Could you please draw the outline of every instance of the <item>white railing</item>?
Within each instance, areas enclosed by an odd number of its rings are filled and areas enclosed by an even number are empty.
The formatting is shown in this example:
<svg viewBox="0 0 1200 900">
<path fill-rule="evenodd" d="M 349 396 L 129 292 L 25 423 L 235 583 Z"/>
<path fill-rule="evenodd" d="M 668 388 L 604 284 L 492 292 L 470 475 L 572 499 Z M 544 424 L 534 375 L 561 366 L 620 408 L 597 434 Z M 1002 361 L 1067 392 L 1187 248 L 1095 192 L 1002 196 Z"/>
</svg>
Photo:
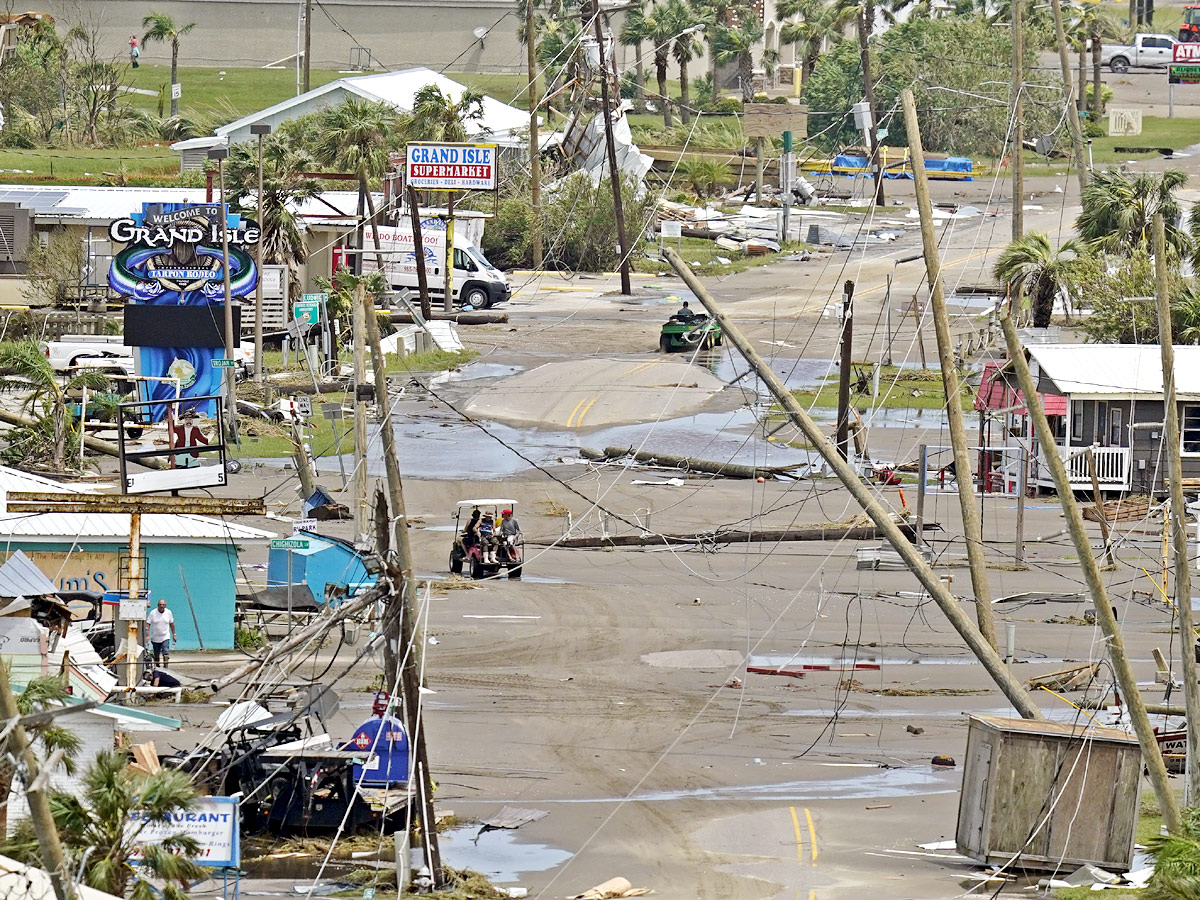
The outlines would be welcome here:
<svg viewBox="0 0 1200 900">
<path fill-rule="evenodd" d="M 1101 488 L 1116 489 L 1128 489 L 1130 485 L 1130 448 L 1093 446 L 1091 450 L 1094 459 L 1097 481 Z M 1085 448 L 1056 446 L 1056 450 L 1065 463 L 1071 486 L 1076 489 L 1090 490 L 1092 485 L 1091 476 Z M 1039 446 L 1035 483 L 1041 486 L 1053 487 L 1053 481 L 1046 463 L 1045 450 Z"/>
</svg>

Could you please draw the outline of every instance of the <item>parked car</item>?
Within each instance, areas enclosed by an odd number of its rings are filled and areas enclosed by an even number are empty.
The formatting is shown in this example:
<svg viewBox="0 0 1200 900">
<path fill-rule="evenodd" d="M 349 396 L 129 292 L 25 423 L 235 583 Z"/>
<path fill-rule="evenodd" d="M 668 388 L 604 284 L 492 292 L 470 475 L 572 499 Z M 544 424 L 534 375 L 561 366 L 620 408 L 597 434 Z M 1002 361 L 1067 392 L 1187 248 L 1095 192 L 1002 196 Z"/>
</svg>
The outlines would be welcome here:
<svg viewBox="0 0 1200 900">
<path fill-rule="evenodd" d="M 1135 35 L 1133 43 L 1128 45 L 1106 45 L 1102 52 L 1102 60 L 1114 73 L 1121 74 L 1128 72 L 1132 68 L 1164 68 L 1172 63 L 1176 40 L 1169 35 L 1161 34 L 1144 34 L 1140 33 Z"/>
</svg>

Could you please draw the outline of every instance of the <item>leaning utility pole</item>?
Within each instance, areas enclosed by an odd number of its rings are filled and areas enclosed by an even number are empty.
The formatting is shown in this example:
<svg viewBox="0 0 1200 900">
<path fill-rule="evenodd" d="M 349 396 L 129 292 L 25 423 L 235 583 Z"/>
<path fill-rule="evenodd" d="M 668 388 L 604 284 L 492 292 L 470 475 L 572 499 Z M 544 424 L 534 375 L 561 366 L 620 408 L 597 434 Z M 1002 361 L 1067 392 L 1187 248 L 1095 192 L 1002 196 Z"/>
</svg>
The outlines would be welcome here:
<svg viewBox="0 0 1200 900">
<path fill-rule="evenodd" d="M 736 347 L 785 411 L 889 542 L 979 660 L 1008 700 L 1023 718 L 1041 720 L 1043 716 L 1027 691 L 1008 669 L 994 647 L 986 640 L 930 565 L 908 539 L 893 519 L 891 513 L 875 497 L 855 470 L 844 460 L 771 368 L 765 364 L 750 342 L 727 316 L 675 251 L 666 246 L 664 253 L 669 262 L 719 325 L 723 334 Z"/>
<path fill-rule="evenodd" d="M 598 0 L 594 0 L 590 7 L 594 20 L 595 37 L 598 45 L 599 67 L 601 83 L 602 111 L 605 127 L 605 136 L 613 198 L 615 224 L 617 232 L 619 251 L 621 255 L 620 263 L 621 295 L 631 295 L 630 258 L 624 218 L 621 181 L 616 159 L 611 110 L 608 74 L 605 58 L 604 39 Z"/>
<path fill-rule="evenodd" d="M 1009 355 L 1009 364 L 1015 371 L 1038 442 L 1045 450 L 1045 464 L 1051 473 L 1066 520 L 1093 602 L 1097 621 L 1104 633 L 1115 678 L 1125 702 L 1168 832 L 1178 832 L 1181 822 L 1180 809 L 1168 777 L 1156 736 L 1123 645 L 1122 635 L 1103 579 L 1095 559 L 1064 462 L 1055 449 L 1057 445 L 1045 414 L 1012 318 L 1004 311 L 1000 317 Z"/>
<path fill-rule="evenodd" d="M 14 756 L 25 766 L 26 798 L 42 858 L 41 863 L 48 873 L 57 900 L 75 900 L 74 886 L 46 792 L 47 785 L 40 772 L 40 767 L 24 728 L 19 722 L 20 714 L 10 683 L 7 665 L 0 663 L 0 715 L 10 724 L 9 738 L 15 750 Z"/>
<path fill-rule="evenodd" d="M 1156 281 L 1156 299 L 1163 378 L 1165 408 L 1164 431 L 1169 478 L 1170 521 L 1174 555 L 1174 595 L 1180 639 L 1181 669 L 1186 709 L 1187 746 L 1186 750 L 1187 798 L 1190 805 L 1200 800 L 1200 686 L 1197 681 L 1195 650 L 1195 635 L 1192 622 L 1190 565 L 1181 455 L 1181 431 L 1176 395 L 1175 366 L 1169 297 L 1165 228 L 1162 213 L 1156 213 L 1153 219 L 1153 241 Z"/>
<path fill-rule="evenodd" d="M 1072 89 L 1071 67 L 1062 13 L 1061 0 L 1051 0 L 1063 82 L 1063 99 L 1066 104 L 1068 121 L 1081 193 L 1087 186 L 1090 174 L 1086 162 L 1086 155 L 1081 127 Z"/>
<path fill-rule="evenodd" d="M 531 236 L 533 269 L 539 269 L 543 264 L 543 247 L 541 227 L 541 209 L 539 125 L 537 115 L 539 104 L 537 85 L 536 50 L 534 0 L 524 0 L 525 8 L 525 31 L 527 55 L 528 101 L 530 118 L 529 133 L 529 144 L 531 187 L 531 214 L 533 221 L 533 228 Z"/>
<path fill-rule="evenodd" d="M 840 456 L 845 460 L 849 461 L 851 457 L 849 447 L 849 431 L 850 381 L 852 362 L 853 322 L 853 296 L 855 285 L 854 281 L 848 279 L 844 285 L 840 342 L 840 361 L 838 387 L 835 441 Z"/>
<path fill-rule="evenodd" d="M 304 31 L 303 66 L 303 91 L 307 93 L 310 89 L 311 24 L 312 0 L 305 0 Z"/>
<path fill-rule="evenodd" d="M 361 281 L 355 286 L 352 304 L 352 330 L 354 393 L 354 437 L 353 521 L 355 541 L 362 540 L 367 533 L 368 505 L 368 439 L 367 406 L 364 390 L 368 383 L 366 373 L 366 343 L 365 288 Z M 422 255 L 418 249 L 416 256 L 419 262 Z"/>
<path fill-rule="evenodd" d="M 905 123 L 910 145 L 910 165 L 913 173 L 940 366 L 946 399 L 946 408 L 954 460 L 955 476 L 979 629 L 994 649 L 997 643 L 979 510 L 976 506 L 961 401 L 961 392 L 952 349 L 949 319 L 945 301 L 938 248 L 933 226 L 932 209 L 920 131 L 912 91 L 905 88 L 901 95 Z M 987 472 L 980 472 L 981 482 L 986 489 Z"/>
<path fill-rule="evenodd" d="M 400 610 L 393 609 L 396 599 L 394 589 L 385 612 L 385 679 L 388 686 L 400 682 L 407 695 L 410 689 L 414 697 L 419 697 L 419 678 L 423 670 L 423 642 L 412 637 L 418 617 L 416 590 L 406 511 L 387 389 L 385 362 L 381 349 L 378 322 L 371 298 L 364 295 L 363 303 L 366 332 L 370 343 L 376 398 L 380 410 L 383 452 L 387 477 L 389 506 L 391 513 L 391 549 L 395 551 L 396 563 L 388 568 L 400 582 Z M 422 819 L 435 887 L 443 884 L 435 821 L 423 804 Z M 424 739 L 419 723 L 415 732 L 409 731 L 417 756 L 422 802 L 432 804 L 432 782 L 427 761 L 422 762 Z M 415 672 L 416 684 L 407 684 L 401 669 L 401 660 L 406 660 L 404 670 Z M 404 621 L 410 623 L 410 644 L 404 640 Z M 410 715 L 415 715 L 416 703 L 416 699 L 410 707 Z"/>
<path fill-rule="evenodd" d="M 1012 113 L 1014 120 L 1013 134 L 1012 175 L 1012 240 L 1016 242 L 1023 234 L 1023 165 L 1024 138 L 1023 119 L 1023 55 L 1022 0 L 1010 0 L 1013 51 L 1012 64 Z"/>
</svg>

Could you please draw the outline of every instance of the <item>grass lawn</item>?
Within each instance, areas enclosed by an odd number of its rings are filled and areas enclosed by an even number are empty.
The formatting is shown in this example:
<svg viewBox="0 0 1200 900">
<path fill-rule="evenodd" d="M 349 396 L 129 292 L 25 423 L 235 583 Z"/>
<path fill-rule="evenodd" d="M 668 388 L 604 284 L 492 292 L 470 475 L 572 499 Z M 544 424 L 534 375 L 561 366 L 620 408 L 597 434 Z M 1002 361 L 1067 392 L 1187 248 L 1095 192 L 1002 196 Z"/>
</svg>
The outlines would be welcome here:
<svg viewBox="0 0 1200 900">
<path fill-rule="evenodd" d="M 297 95 L 295 69 L 229 68 L 205 67 L 180 67 L 178 75 L 182 90 L 179 109 L 182 116 L 213 125 L 220 125 Z M 166 65 L 142 65 L 136 70 L 130 70 L 130 86 L 136 89 L 158 91 L 169 90 L 170 67 Z M 310 72 L 310 84 L 314 88 L 346 76 L 335 70 L 317 69 Z M 157 113 L 160 99 L 140 94 L 132 94 L 134 106 Z M 163 115 L 170 114 L 169 92 L 163 106 Z"/>
<path fill-rule="evenodd" d="M 739 272 L 780 261 L 787 255 L 809 249 L 809 245 L 801 243 L 785 243 L 781 253 L 770 253 L 759 256 L 748 256 L 716 246 L 711 240 L 684 237 L 679 242 L 681 256 L 692 268 L 705 275 L 725 275 Z M 644 257 L 636 257 L 633 261 L 633 270 L 654 274 L 670 271 L 670 264 L 664 260 L 660 261 Z M 675 239 L 665 239 L 664 244 L 674 249 L 678 243 Z M 645 251 L 659 253 L 656 247 L 653 251 L 648 244 Z M 721 258 L 728 262 L 720 262 Z"/>
<path fill-rule="evenodd" d="M 144 183 L 143 179 L 150 179 L 155 184 L 170 184 L 179 174 L 179 156 L 165 144 L 127 148 L 75 148 L 24 150 L 0 148 L 0 183 L 32 183 L 53 181 L 74 184 L 117 184 L 122 177 L 133 183 Z"/>
<path fill-rule="evenodd" d="M 1117 147 L 1171 148 L 1178 151 L 1200 142 L 1200 119 L 1144 116 L 1142 134 L 1131 137 L 1103 137 L 1092 139 L 1092 160 L 1097 167 L 1112 163 L 1146 159 L 1152 160 L 1158 158 L 1157 152 L 1138 153 L 1118 152 Z M 1066 173 L 1069 164 L 1066 160 L 1044 161 L 1035 154 L 1027 152 L 1025 170 L 1027 175 L 1049 175 Z M 1070 154 L 1069 140 L 1063 139 L 1068 141 L 1059 148 Z M 1011 175 L 1011 171 L 1007 166 L 1002 174 L 1006 176 Z M 986 160 L 986 165 L 995 166 L 995 160 Z M 1070 166 L 1073 172 L 1073 162 Z"/>
<path fill-rule="evenodd" d="M 899 369 L 893 366 L 883 366 L 880 375 L 880 400 L 877 405 L 888 408 L 942 409 L 946 402 L 940 370 Z M 831 376 L 829 383 L 817 389 L 794 390 L 793 395 L 803 406 L 837 407 L 838 384 L 836 376 Z M 851 405 L 863 412 L 872 406 L 870 394 L 855 393 L 855 373 L 851 374 Z M 962 405 L 964 411 L 972 409 L 974 396 L 971 387 L 963 381 L 961 385 Z M 782 412 L 773 413 L 772 417 L 782 420 Z M 864 371 L 870 371 L 864 366 Z"/>
</svg>

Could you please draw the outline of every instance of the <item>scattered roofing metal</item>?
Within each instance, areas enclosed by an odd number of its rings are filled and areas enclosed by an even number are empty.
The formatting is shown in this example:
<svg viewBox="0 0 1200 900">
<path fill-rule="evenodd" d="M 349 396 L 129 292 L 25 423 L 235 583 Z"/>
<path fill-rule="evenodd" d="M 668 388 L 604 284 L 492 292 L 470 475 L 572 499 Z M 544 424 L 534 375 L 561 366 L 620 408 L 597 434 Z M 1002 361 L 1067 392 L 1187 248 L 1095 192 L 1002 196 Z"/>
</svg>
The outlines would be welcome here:
<svg viewBox="0 0 1200 900">
<path fill-rule="evenodd" d="M 1160 347 L 1156 344 L 1135 345 L 1127 344 L 1044 344 L 1026 346 L 1026 351 L 1045 377 L 1064 394 L 1068 396 L 1122 399 L 1134 395 L 1144 398 L 1161 398 L 1163 394 L 1163 378 Z M 1200 345 L 1175 346 L 1175 372 L 1177 397 L 1182 400 L 1200 399 Z"/>
<path fill-rule="evenodd" d="M 90 485 L 74 484 L 67 484 L 4 466 L 0 466 L 0 491 L 7 493 L 16 491 L 70 493 L 97 493 L 96 488 Z"/>
<path fill-rule="evenodd" d="M 54 585 L 21 550 L 16 550 L 0 568 L 0 598 L 32 597 L 54 595 L 57 589 Z"/>
<path fill-rule="evenodd" d="M 515 829 L 531 822 L 540 820 L 548 815 L 548 811 L 513 807 L 505 805 L 498 813 L 482 820 L 483 827 L 480 833 L 490 830 L 503 829 Z"/>
</svg>

